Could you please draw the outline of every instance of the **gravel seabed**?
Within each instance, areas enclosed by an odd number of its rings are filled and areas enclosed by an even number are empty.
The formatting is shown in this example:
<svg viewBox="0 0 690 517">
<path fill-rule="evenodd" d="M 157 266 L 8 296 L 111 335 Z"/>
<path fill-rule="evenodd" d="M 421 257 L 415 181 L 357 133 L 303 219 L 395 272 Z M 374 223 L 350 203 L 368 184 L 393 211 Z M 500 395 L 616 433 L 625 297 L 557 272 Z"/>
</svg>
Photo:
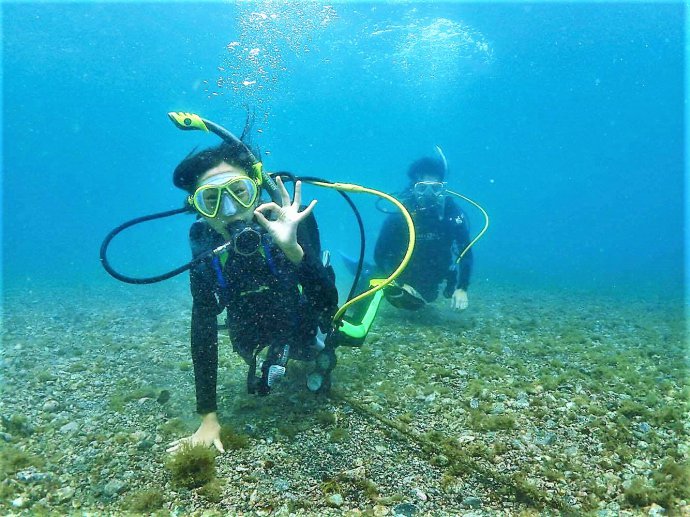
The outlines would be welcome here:
<svg viewBox="0 0 690 517">
<path fill-rule="evenodd" d="M 259 399 L 245 393 L 245 365 L 232 353 L 226 336 L 221 339 L 219 386 L 221 424 L 248 438 L 247 445 L 215 458 L 218 494 L 174 486 L 167 464 L 166 444 L 197 429 L 188 336 L 191 299 L 183 282 L 173 282 L 166 286 L 138 287 L 7 289 L 4 294 L 0 455 L 0 512 L 5 515 L 66 514 L 119 514 L 131 512 L 133 498 L 143 490 L 155 490 L 163 496 L 153 509 L 160 515 L 395 515 L 487 515 L 502 514 L 689 515 L 687 479 L 689 445 L 687 332 L 682 301 L 639 293 L 635 296 L 478 285 L 472 289 L 470 310 L 453 314 L 442 300 L 416 314 L 403 313 L 384 305 L 363 349 L 339 348 L 332 397 L 308 394 L 303 381 L 310 365 L 290 364 L 288 378 L 268 397 Z M 652 496 L 635 499 L 629 487 L 643 482 Z M 668 486 L 664 498 L 652 489 L 661 482 Z"/>
</svg>

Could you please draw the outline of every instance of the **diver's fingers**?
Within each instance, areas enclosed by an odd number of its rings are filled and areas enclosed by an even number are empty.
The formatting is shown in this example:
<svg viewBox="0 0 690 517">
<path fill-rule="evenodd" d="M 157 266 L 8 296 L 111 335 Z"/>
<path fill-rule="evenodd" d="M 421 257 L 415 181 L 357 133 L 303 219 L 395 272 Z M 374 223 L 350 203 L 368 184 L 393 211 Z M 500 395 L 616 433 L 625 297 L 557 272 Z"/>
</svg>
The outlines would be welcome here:
<svg viewBox="0 0 690 517">
<path fill-rule="evenodd" d="M 280 212 L 281 208 L 277 203 L 273 202 L 268 202 L 270 203 L 265 203 L 260 205 L 255 209 L 254 213 L 260 213 L 263 215 L 264 212 Z"/>
<path fill-rule="evenodd" d="M 260 224 L 266 229 L 268 229 L 270 223 L 262 213 L 257 208 L 254 212 L 255 217 L 259 223 Z"/>
<path fill-rule="evenodd" d="M 302 212 L 298 213 L 297 217 L 297 221 L 300 221 L 307 217 L 313 210 L 317 202 L 317 200 L 312 200 L 311 202 Z"/>
<path fill-rule="evenodd" d="M 167 448 L 165 452 L 172 453 L 179 451 L 185 444 L 189 442 L 190 438 L 188 437 L 176 440 L 169 444 L 168 450 Z"/>
<path fill-rule="evenodd" d="M 219 438 L 215 438 L 213 442 L 214 445 L 219 452 L 224 453 L 225 451 L 223 446 L 222 443 Z"/>
<path fill-rule="evenodd" d="M 290 206 L 290 198 L 288 193 L 280 176 L 278 176 L 276 180 L 276 185 L 277 183 L 281 201 L 281 206 Z"/>
<path fill-rule="evenodd" d="M 294 196 L 292 206 L 298 209 L 301 203 L 301 199 L 302 197 L 301 195 L 302 185 L 301 181 L 297 181 L 295 184 L 294 191 Z"/>
</svg>

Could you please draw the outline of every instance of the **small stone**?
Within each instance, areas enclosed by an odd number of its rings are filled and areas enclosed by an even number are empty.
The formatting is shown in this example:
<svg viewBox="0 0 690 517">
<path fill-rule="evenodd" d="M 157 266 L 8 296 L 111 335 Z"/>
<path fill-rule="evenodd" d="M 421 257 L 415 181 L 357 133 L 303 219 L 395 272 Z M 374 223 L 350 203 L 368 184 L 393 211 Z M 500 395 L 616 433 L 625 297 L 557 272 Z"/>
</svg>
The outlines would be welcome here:
<svg viewBox="0 0 690 517">
<path fill-rule="evenodd" d="M 534 440 L 536 444 L 541 445 L 553 445 L 556 441 L 556 437 L 555 433 L 551 432 L 546 432 L 541 431 L 537 432 Z"/>
<path fill-rule="evenodd" d="M 147 433 L 141 430 L 139 430 L 132 433 L 131 434 L 132 439 L 136 442 L 144 440 L 147 437 Z"/>
<path fill-rule="evenodd" d="M 393 509 L 393 515 L 396 516 L 410 517 L 418 513 L 418 508 L 414 505 L 410 503 L 402 503 L 397 505 Z"/>
<path fill-rule="evenodd" d="M 470 407 L 473 409 L 478 409 L 479 405 L 479 400 L 475 398 L 472 398 L 470 401 Z"/>
<path fill-rule="evenodd" d="M 643 422 L 639 424 L 639 429 L 641 432 L 646 434 L 647 433 L 651 430 L 651 428 L 650 424 L 646 422 Z"/>
<path fill-rule="evenodd" d="M 58 410 L 60 406 L 58 402 L 54 400 L 47 400 L 43 405 L 42 409 L 46 412 L 52 413 Z"/>
<path fill-rule="evenodd" d="M 481 499 L 477 497 L 472 496 L 468 496 L 463 499 L 463 504 L 468 507 L 473 508 L 480 508 L 482 504 Z"/>
<path fill-rule="evenodd" d="M 639 459 L 636 459 L 631 462 L 632 466 L 636 468 L 636 469 L 643 470 L 647 467 L 647 464 L 643 461 Z"/>
<path fill-rule="evenodd" d="M 147 450 L 152 449 L 155 444 L 155 442 L 149 439 L 144 439 L 137 443 L 137 449 L 140 450 Z"/>
<path fill-rule="evenodd" d="M 347 479 L 355 481 L 363 481 L 366 477 L 366 470 L 364 466 L 360 466 L 353 469 L 345 471 L 344 475 Z"/>
<path fill-rule="evenodd" d="M 274 480 L 273 484 L 275 489 L 280 492 L 284 492 L 288 490 L 290 485 L 289 486 L 289 482 L 284 479 L 280 478 L 278 478 Z"/>
<path fill-rule="evenodd" d="M 386 452 L 387 452 L 388 449 L 385 447 L 381 445 L 376 445 L 374 448 L 377 453 L 382 454 Z"/>
<path fill-rule="evenodd" d="M 525 409 L 530 407 L 530 404 L 528 400 L 524 399 L 519 399 L 515 401 L 514 406 L 515 407 L 519 409 Z"/>
<path fill-rule="evenodd" d="M 419 500 L 425 503 L 428 499 L 428 495 L 419 488 L 414 488 L 412 491 L 413 496 L 417 498 Z"/>
<path fill-rule="evenodd" d="M 79 427 L 77 423 L 73 421 L 63 425 L 60 429 L 60 432 L 64 434 L 69 433 L 76 431 Z"/>
<path fill-rule="evenodd" d="M 497 402 L 492 405 L 491 413 L 494 414 L 503 414 L 505 411 L 505 404 L 501 402 Z"/>
<path fill-rule="evenodd" d="M 650 506 L 648 515 L 651 517 L 654 517 L 666 514 L 666 509 L 660 506 L 655 503 L 652 503 L 651 508 Z"/>
<path fill-rule="evenodd" d="M 65 502 L 69 500 L 74 496 L 75 490 L 73 487 L 67 486 L 61 488 L 56 491 L 56 496 L 60 502 Z"/>
<path fill-rule="evenodd" d="M 114 479 L 108 482 L 104 487 L 103 491 L 106 496 L 111 497 L 122 492 L 125 488 L 126 484 L 120 480 Z"/>
<path fill-rule="evenodd" d="M 327 497 L 326 502 L 329 506 L 336 508 L 340 508 L 343 505 L 344 501 L 342 495 L 338 493 L 334 493 Z"/>
<path fill-rule="evenodd" d="M 382 505 L 375 505 L 373 508 L 373 513 L 375 517 L 382 517 L 389 514 L 391 510 L 387 507 Z"/>
<path fill-rule="evenodd" d="M 169 390 L 168 390 L 163 389 L 160 393 L 157 398 L 157 402 L 162 405 L 163 404 L 167 403 L 170 399 L 171 398 L 171 394 Z"/>
<path fill-rule="evenodd" d="M 22 508 L 26 506 L 28 502 L 24 497 L 20 496 L 12 500 L 12 505 L 16 508 Z"/>
<path fill-rule="evenodd" d="M 11 442 L 12 438 L 12 435 L 8 433 L 2 432 L 0 432 L 0 439 L 1 439 L 6 442 Z"/>
</svg>

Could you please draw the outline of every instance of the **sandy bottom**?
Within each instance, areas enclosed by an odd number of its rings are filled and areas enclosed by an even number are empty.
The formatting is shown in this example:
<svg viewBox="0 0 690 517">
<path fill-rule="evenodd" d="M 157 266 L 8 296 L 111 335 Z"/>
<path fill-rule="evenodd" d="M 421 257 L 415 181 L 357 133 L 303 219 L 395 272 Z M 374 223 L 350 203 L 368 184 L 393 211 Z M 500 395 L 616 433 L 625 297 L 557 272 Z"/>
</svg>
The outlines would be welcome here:
<svg viewBox="0 0 690 517">
<path fill-rule="evenodd" d="M 452 313 L 442 301 L 413 314 L 384 305 L 364 348 L 340 348 L 330 396 L 313 396 L 303 385 L 311 364 L 290 363 L 287 378 L 268 398 L 245 394 L 246 367 L 232 352 L 227 337 L 222 337 L 218 388 L 221 424 L 230 432 L 224 455 L 217 455 L 206 469 L 212 480 L 201 487 L 187 487 L 175 477 L 165 450 L 170 441 L 191 434 L 198 426 L 189 344 L 190 298 L 185 284 L 175 283 L 168 286 L 9 290 L 4 295 L 0 453 L 0 510 L 1 514 L 157 512 L 161 514 L 340 515 L 472 515 L 566 512 L 606 515 L 659 513 L 690 514 L 688 353 L 683 304 L 659 296 L 598 295 L 594 293 L 478 286 L 471 291 L 471 307 L 463 313 Z"/>
</svg>

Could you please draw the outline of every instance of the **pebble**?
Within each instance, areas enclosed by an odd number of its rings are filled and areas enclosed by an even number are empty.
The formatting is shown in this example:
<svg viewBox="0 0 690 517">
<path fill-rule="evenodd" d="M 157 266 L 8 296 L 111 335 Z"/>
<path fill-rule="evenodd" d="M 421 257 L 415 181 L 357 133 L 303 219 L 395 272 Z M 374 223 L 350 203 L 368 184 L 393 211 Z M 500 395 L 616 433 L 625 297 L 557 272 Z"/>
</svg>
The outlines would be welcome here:
<svg viewBox="0 0 690 517">
<path fill-rule="evenodd" d="M 360 466 L 353 469 L 344 472 L 344 476 L 348 479 L 358 481 L 364 480 L 366 476 L 366 470 L 364 466 Z"/>
<path fill-rule="evenodd" d="M 278 478 L 274 480 L 273 485 L 276 490 L 280 492 L 284 492 L 288 490 L 290 485 L 288 481 L 284 479 L 280 478 Z"/>
<path fill-rule="evenodd" d="M 505 404 L 501 402 L 497 402 L 492 405 L 491 413 L 494 414 L 503 414 L 505 411 Z"/>
<path fill-rule="evenodd" d="M 60 429 L 60 432 L 64 434 L 76 431 L 79 427 L 77 423 L 73 421 L 63 425 Z"/>
<path fill-rule="evenodd" d="M 418 513 L 418 508 L 414 505 L 410 503 L 402 503 L 397 505 L 393 509 L 393 515 L 397 516 L 410 517 Z"/>
<path fill-rule="evenodd" d="M 1 439 L 6 442 L 11 442 L 12 438 L 12 435 L 8 433 L 2 432 L 0 432 L 0 439 Z"/>
<path fill-rule="evenodd" d="M 663 515 L 666 513 L 666 509 L 660 506 L 655 503 L 653 503 L 650 508 L 648 514 L 650 517 L 654 517 L 658 516 Z"/>
<path fill-rule="evenodd" d="M 519 409 L 525 409 L 530 407 L 530 404 L 528 400 L 524 399 L 519 399 L 514 402 L 513 406 Z"/>
<path fill-rule="evenodd" d="M 36 472 L 32 470 L 27 470 L 16 473 L 16 479 L 22 482 L 38 482 L 46 480 L 50 478 L 52 474 L 40 472 Z"/>
<path fill-rule="evenodd" d="M 125 489 L 126 485 L 125 483 L 116 479 L 111 480 L 104 486 L 103 491 L 106 496 L 111 497 L 121 492 Z"/>
<path fill-rule="evenodd" d="M 412 495 L 422 502 L 426 502 L 428 499 L 428 495 L 419 488 L 414 488 L 412 491 Z"/>
<path fill-rule="evenodd" d="M 536 444 L 541 445 L 553 445 L 556 441 L 556 437 L 555 433 L 551 432 L 537 432 L 534 440 Z"/>
<path fill-rule="evenodd" d="M 54 400 L 47 400 L 43 405 L 42 410 L 49 413 L 52 413 L 58 410 L 60 406 L 58 402 Z"/>
<path fill-rule="evenodd" d="M 639 424 L 639 429 L 641 432 L 646 434 L 647 433 L 651 430 L 651 428 L 650 424 L 646 422 L 643 422 Z"/>
<path fill-rule="evenodd" d="M 468 507 L 473 508 L 480 508 L 482 504 L 481 499 L 477 497 L 472 496 L 468 496 L 463 499 L 463 504 Z"/>
<path fill-rule="evenodd" d="M 344 501 L 342 495 L 338 493 L 334 493 L 327 497 L 326 502 L 329 506 L 337 508 L 339 508 L 343 505 Z"/>
<path fill-rule="evenodd" d="M 70 500 L 74 496 L 75 490 L 73 487 L 67 486 L 61 488 L 56 491 L 56 496 L 60 502 L 64 502 Z"/>
<path fill-rule="evenodd" d="M 373 513 L 375 517 L 381 517 L 389 514 L 391 510 L 387 507 L 382 505 L 375 505 L 373 508 Z"/>
<path fill-rule="evenodd" d="M 26 506 L 28 502 L 24 497 L 20 496 L 12 500 L 12 505 L 16 508 L 22 508 Z"/>
<path fill-rule="evenodd" d="M 479 407 L 479 403 L 478 399 L 474 398 L 473 397 L 470 401 L 470 406 L 472 409 L 476 409 Z"/>
</svg>

